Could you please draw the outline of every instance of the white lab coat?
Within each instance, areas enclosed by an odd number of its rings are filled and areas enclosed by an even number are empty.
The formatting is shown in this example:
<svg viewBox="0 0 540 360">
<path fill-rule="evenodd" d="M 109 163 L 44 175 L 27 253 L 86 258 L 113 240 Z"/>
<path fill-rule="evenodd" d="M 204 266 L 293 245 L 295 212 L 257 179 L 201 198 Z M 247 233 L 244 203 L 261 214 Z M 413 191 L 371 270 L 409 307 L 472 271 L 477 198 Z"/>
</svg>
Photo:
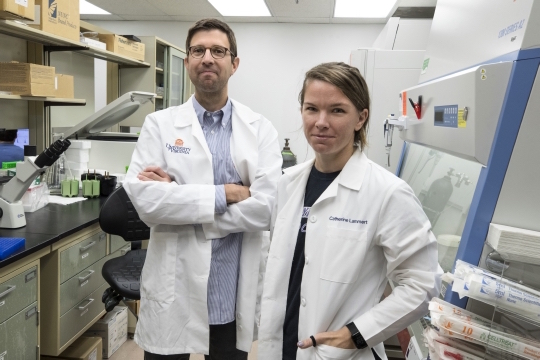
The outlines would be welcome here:
<svg viewBox="0 0 540 360">
<path fill-rule="evenodd" d="M 263 245 L 263 231 L 269 229 L 282 162 L 276 130 L 266 118 L 233 100 L 231 148 L 232 159 L 244 185 L 250 187 L 251 197 L 237 204 L 229 205 L 225 214 L 215 215 L 215 193 L 212 160 L 203 132 L 190 99 L 182 105 L 147 115 L 129 169 L 124 186 L 140 217 L 152 229 L 146 259 L 142 274 L 140 315 L 134 341 L 145 350 L 156 354 L 208 353 L 209 335 L 207 300 L 207 287 L 211 257 L 211 239 L 221 238 L 231 233 L 243 232 L 236 306 L 237 334 L 237 348 L 248 352 L 256 335 L 256 310 L 261 308 L 258 299 L 262 290 L 262 277 L 259 270 L 263 269 L 268 244 Z M 150 164 L 159 166 L 174 179 L 172 183 L 138 181 L 137 174 Z"/>
<path fill-rule="evenodd" d="M 338 330 L 353 320 L 369 346 L 374 348 L 382 359 L 386 359 L 382 342 L 428 312 L 427 302 L 439 292 L 441 275 L 437 261 L 437 245 L 428 219 L 410 187 L 403 181 L 369 160 L 358 148 L 338 176 L 314 204 L 309 214 L 305 243 L 305 264 L 302 281 L 298 339 L 301 340 L 318 333 Z M 259 360 L 282 359 L 283 329 L 289 278 L 302 212 L 305 189 L 313 160 L 285 170 L 278 186 L 276 217 L 273 221 L 273 232 L 264 284 L 258 346 Z M 328 359 L 374 359 L 370 349 L 350 350 L 321 345 L 314 348 L 297 351 L 297 360 Z M 388 278 L 399 284 L 389 297 L 380 302 Z"/>
</svg>

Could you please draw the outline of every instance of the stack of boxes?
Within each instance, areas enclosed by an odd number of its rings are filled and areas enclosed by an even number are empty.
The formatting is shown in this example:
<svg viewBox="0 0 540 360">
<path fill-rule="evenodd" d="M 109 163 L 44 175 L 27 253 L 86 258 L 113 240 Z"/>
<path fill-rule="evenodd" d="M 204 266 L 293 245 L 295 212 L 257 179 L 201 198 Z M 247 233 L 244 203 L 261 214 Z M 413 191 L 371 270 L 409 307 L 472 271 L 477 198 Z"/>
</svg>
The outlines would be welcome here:
<svg viewBox="0 0 540 360">
<path fill-rule="evenodd" d="M 68 178 L 72 175 L 76 179 L 81 180 L 81 175 L 87 172 L 91 146 L 91 141 L 85 140 L 70 140 L 71 144 L 69 148 L 65 151 L 66 160 L 67 160 L 65 165 L 66 169 L 66 175 Z"/>
<path fill-rule="evenodd" d="M 128 309 L 124 306 L 116 306 L 113 310 L 105 315 L 99 320 L 86 332 L 84 336 L 98 336 L 102 338 L 103 344 L 103 351 L 102 355 L 103 359 L 107 359 L 111 357 L 113 353 L 117 351 L 120 346 L 127 340 L 128 318 Z"/>
</svg>

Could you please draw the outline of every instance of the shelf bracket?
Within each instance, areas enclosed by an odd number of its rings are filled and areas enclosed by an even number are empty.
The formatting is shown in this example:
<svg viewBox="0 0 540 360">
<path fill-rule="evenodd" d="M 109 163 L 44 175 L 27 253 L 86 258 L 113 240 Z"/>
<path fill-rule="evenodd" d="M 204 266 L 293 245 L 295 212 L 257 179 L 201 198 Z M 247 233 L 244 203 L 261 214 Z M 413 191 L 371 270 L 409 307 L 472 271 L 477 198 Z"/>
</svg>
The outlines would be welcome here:
<svg viewBox="0 0 540 360">
<path fill-rule="evenodd" d="M 86 50 L 88 49 L 88 47 L 82 46 L 44 46 L 44 51 L 49 52 L 71 51 L 75 51 Z"/>
</svg>

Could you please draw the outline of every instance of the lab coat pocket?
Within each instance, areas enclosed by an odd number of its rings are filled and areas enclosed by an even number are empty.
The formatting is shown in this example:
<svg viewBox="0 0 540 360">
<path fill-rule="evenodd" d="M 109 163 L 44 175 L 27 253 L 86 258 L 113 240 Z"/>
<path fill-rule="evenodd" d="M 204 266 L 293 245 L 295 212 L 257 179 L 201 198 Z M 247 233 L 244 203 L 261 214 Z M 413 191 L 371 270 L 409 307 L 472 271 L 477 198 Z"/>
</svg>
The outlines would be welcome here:
<svg viewBox="0 0 540 360">
<path fill-rule="evenodd" d="M 360 354 L 360 350 L 356 349 L 343 349 L 321 344 L 315 348 L 316 360 L 352 360 L 358 358 Z"/>
<path fill-rule="evenodd" d="M 346 284 L 353 283 L 357 280 L 363 259 L 366 253 L 367 241 L 367 234 L 365 230 L 354 230 L 332 227 L 327 229 L 320 275 L 320 279 Z"/>
<path fill-rule="evenodd" d="M 175 277 L 177 253 L 176 255 L 178 232 L 171 232 L 170 226 L 164 225 L 158 225 L 153 229 L 149 243 L 145 263 L 142 274 L 142 280 L 141 297 L 150 300 L 156 301 L 160 303 L 170 304 L 174 301 L 175 287 Z"/>
</svg>

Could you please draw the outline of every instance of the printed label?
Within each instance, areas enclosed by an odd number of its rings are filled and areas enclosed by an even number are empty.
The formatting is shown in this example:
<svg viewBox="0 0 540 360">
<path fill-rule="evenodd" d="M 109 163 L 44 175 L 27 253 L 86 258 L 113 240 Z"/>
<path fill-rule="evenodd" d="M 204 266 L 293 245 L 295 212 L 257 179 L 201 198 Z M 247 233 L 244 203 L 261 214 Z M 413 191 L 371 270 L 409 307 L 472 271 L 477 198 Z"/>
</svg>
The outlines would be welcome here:
<svg viewBox="0 0 540 360">
<path fill-rule="evenodd" d="M 97 349 L 94 349 L 88 357 L 88 360 L 97 360 Z"/>
<path fill-rule="evenodd" d="M 15 3 L 21 6 L 28 7 L 28 0 L 15 0 Z"/>
<path fill-rule="evenodd" d="M 467 122 L 463 119 L 464 109 L 460 109 L 459 111 L 458 109 L 458 128 L 466 128 L 466 126 Z"/>
<path fill-rule="evenodd" d="M 82 255 L 82 259 L 85 259 L 89 254 L 90 253 L 86 253 Z"/>
</svg>

